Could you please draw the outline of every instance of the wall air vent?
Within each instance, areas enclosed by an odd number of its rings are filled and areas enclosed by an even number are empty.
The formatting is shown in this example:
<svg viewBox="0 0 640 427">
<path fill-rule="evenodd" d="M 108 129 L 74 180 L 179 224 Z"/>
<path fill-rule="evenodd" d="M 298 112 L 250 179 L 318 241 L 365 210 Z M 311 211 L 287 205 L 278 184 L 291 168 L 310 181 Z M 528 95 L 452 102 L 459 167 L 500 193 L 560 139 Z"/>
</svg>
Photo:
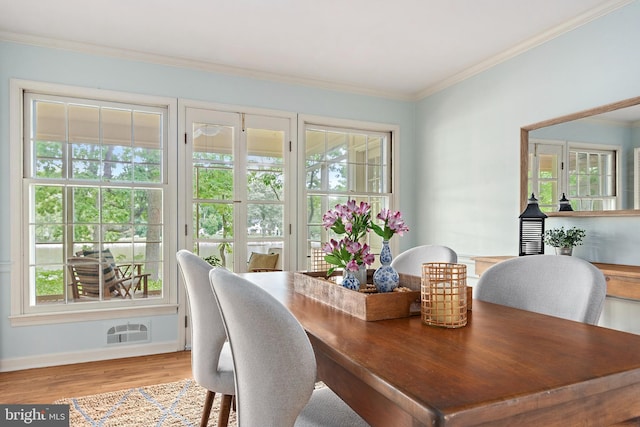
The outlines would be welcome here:
<svg viewBox="0 0 640 427">
<path fill-rule="evenodd" d="M 150 341 L 149 322 L 145 323 L 128 323 L 108 327 L 106 334 L 107 344 L 114 344 L 135 343 Z"/>
</svg>

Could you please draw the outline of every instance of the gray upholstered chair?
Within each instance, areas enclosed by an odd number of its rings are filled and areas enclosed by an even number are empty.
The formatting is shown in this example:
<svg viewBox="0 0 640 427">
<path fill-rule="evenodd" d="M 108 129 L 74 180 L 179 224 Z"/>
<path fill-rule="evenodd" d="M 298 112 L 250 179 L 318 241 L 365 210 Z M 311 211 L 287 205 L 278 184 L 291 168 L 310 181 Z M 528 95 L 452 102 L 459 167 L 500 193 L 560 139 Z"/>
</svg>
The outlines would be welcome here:
<svg viewBox="0 0 640 427">
<path fill-rule="evenodd" d="M 395 256 L 392 261 L 391 265 L 398 273 L 416 276 L 422 276 L 422 264 L 430 262 L 457 263 L 457 253 L 448 247 L 439 245 L 421 245 L 407 250 Z"/>
<path fill-rule="evenodd" d="M 365 421 L 327 387 L 313 391 L 316 379 L 316 362 L 313 349 L 304 329 L 287 308 L 260 287 L 224 269 L 216 268 L 210 272 L 211 284 L 224 322 L 232 352 L 235 368 L 238 427 L 269 426 L 287 427 L 292 426 L 366 426 Z"/>
<path fill-rule="evenodd" d="M 602 310 L 606 294 L 606 283 L 603 273 L 589 262 L 573 256 L 541 255 L 532 255 L 513 258 L 494 265 L 484 272 L 477 283 L 475 295 L 476 299 L 590 324 L 597 323 Z"/>
<path fill-rule="evenodd" d="M 235 387 L 232 358 L 230 348 L 226 340 L 226 332 L 209 282 L 209 272 L 213 267 L 201 258 L 186 250 L 180 250 L 176 255 L 179 267 L 184 280 L 191 312 L 191 329 L 192 339 L 191 343 L 192 373 L 196 382 L 207 390 L 201 421 L 201 426 L 207 426 L 215 393 L 222 394 L 218 423 L 219 427 L 227 426 L 232 401 L 232 397 L 235 393 Z"/>
</svg>

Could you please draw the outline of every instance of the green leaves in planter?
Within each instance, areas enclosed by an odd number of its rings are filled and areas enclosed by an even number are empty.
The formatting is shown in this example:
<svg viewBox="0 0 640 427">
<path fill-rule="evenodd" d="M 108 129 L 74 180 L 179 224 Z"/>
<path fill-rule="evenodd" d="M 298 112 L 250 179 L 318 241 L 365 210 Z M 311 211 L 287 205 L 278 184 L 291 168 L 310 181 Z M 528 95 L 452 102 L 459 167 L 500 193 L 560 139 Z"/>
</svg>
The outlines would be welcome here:
<svg viewBox="0 0 640 427">
<path fill-rule="evenodd" d="M 544 243 L 553 247 L 572 247 L 581 245 L 586 234 L 586 230 L 575 227 L 565 230 L 564 226 L 559 228 L 556 228 L 547 230 L 544 235 Z"/>
</svg>

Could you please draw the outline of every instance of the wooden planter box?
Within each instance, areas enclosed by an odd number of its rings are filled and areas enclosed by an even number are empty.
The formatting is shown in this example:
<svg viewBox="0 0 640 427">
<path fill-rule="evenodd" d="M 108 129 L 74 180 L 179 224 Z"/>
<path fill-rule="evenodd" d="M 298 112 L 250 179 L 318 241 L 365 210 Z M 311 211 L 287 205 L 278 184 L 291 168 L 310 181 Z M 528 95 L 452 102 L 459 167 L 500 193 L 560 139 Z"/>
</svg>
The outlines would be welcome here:
<svg viewBox="0 0 640 427">
<path fill-rule="evenodd" d="M 372 321 L 407 317 L 420 314 L 420 277 L 400 275 L 400 286 L 410 288 L 412 291 L 381 293 L 366 293 L 353 291 L 345 288 L 326 278 L 326 272 L 296 272 L 294 276 L 294 290 L 309 297 L 363 320 Z M 372 277 L 374 270 L 368 270 L 368 283 L 372 283 Z M 333 275 L 342 275 L 341 271 Z"/>
</svg>

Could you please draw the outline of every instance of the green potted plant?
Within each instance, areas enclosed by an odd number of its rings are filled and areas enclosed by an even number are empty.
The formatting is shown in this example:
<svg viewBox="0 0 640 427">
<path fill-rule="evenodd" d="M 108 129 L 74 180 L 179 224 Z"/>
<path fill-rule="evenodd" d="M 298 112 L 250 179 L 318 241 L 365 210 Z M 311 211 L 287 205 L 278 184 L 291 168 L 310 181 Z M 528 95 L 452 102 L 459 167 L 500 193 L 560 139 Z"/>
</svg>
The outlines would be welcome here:
<svg viewBox="0 0 640 427">
<path fill-rule="evenodd" d="M 220 258 L 214 255 L 212 255 L 202 258 L 212 266 L 215 267 L 225 267 L 220 259 Z"/>
<path fill-rule="evenodd" d="M 547 230 L 544 235 L 544 241 L 546 244 L 556 248 L 556 254 L 561 255 L 571 255 L 574 246 L 581 245 L 586 234 L 586 230 L 575 227 L 565 230 L 564 226 L 557 228 Z"/>
</svg>

